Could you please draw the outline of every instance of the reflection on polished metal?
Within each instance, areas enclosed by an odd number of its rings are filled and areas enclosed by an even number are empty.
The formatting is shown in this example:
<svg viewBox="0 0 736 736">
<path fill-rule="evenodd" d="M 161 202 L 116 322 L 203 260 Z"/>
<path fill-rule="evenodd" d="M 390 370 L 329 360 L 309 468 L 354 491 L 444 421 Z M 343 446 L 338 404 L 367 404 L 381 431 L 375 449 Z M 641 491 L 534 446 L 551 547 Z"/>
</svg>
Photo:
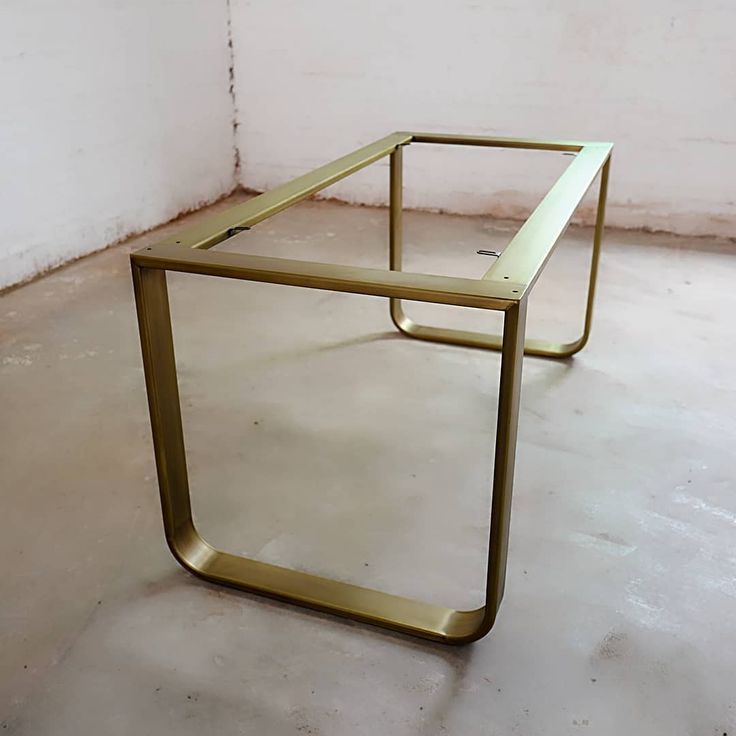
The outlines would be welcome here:
<svg viewBox="0 0 736 736">
<path fill-rule="evenodd" d="M 166 539 L 174 556 L 186 569 L 207 580 L 445 643 L 461 644 L 481 639 L 493 626 L 504 590 L 523 354 L 565 359 L 583 348 L 590 334 L 612 146 L 608 143 L 552 142 L 440 134 L 396 133 L 220 214 L 180 234 L 131 255 L 133 277 Z M 214 548 L 199 535 L 192 518 L 166 279 L 166 270 L 386 297 L 390 300 L 390 314 L 400 332 L 419 339 L 502 351 L 485 605 L 477 610 L 457 611 L 233 555 Z M 402 203 L 402 148 L 412 142 L 558 151 L 575 156 L 567 169 L 480 280 L 402 272 L 401 267 Z M 383 270 L 211 251 L 214 246 L 385 156 L 390 156 L 390 269 Z M 600 171 L 601 176 L 583 335 L 566 345 L 524 338 L 528 296 L 580 202 Z M 503 334 L 499 336 L 419 325 L 404 314 L 402 299 L 503 311 Z"/>
</svg>

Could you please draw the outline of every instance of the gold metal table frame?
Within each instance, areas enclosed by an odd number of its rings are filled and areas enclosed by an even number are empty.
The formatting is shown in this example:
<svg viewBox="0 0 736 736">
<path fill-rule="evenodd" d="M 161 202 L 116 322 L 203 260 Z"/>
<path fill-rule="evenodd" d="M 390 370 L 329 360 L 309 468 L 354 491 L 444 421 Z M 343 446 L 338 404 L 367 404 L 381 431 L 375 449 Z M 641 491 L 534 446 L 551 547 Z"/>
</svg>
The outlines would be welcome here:
<svg viewBox="0 0 736 736">
<path fill-rule="evenodd" d="M 443 134 L 398 132 L 211 218 L 183 232 L 130 255 L 166 540 L 173 554 L 183 567 L 206 580 L 436 641 L 460 645 L 480 639 L 491 630 L 504 593 L 523 354 L 566 359 L 584 347 L 590 333 L 612 145 L 599 142 L 542 141 Z M 202 538 L 193 524 L 165 271 L 175 271 L 389 298 L 391 318 L 401 333 L 419 339 L 501 351 L 501 363 L 485 605 L 477 610 L 461 611 L 433 605 L 241 557 L 218 550 Z M 558 151 L 573 154 L 571 163 L 485 274 L 479 280 L 402 272 L 402 148 L 411 143 L 438 144 Z M 209 250 L 233 235 L 247 229 L 385 156 L 390 156 L 390 268 L 386 270 L 310 262 Z M 566 345 L 524 338 L 528 297 L 575 210 L 600 171 L 600 185 L 583 335 Z M 419 325 L 404 314 L 402 299 L 503 311 L 503 334 L 499 336 Z"/>
</svg>

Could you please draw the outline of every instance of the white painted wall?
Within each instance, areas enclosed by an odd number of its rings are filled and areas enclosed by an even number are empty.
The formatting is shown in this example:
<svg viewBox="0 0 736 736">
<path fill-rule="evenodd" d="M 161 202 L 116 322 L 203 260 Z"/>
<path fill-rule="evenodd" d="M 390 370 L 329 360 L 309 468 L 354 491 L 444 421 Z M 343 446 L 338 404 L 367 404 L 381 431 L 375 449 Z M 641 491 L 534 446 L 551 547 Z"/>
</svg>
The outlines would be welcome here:
<svg viewBox="0 0 736 736">
<path fill-rule="evenodd" d="M 49 267 L 100 248 L 137 231 L 147 229 L 224 194 L 234 187 L 233 108 L 229 90 L 228 14 L 226 0 L 186 0 L 150 2 L 146 0 L 5 0 L 0 5 L 0 287 L 19 282 Z"/>
<path fill-rule="evenodd" d="M 649 0 L 532 2 L 408 0 L 403 2 L 343 0 L 232 0 L 230 20 L 227 0 L 69 0 L 4 0 L 0 12 L 0 288 L 172 218 L 224 194 L 235 186 L 235 142 L 243 162 L 240 184 L 264 190 L 396 129 L 419 129 L 487 134 L 613 140 L 616 145 L 609 211 L 610 224 L 694 234 L 736 235 L 736 43 L 736 4 L 728 0 Z M 539 199 L 569 160 L 557 154 L 411 146 L 407 152 L 406 205 L 522 218 Z M 387 172 L 385 162 L 346 180 L 325 193 L 348 201 L 375 204 L 386 202 Z M 228 20 L 232 22 L 237 107 L 230 96 Z"/>
<path fill-rule="evenodd" d="M 587 0 L 512 2 L 497 0 L 454 2 L 435 0 L 310 0 L 232 0 L 242 185 L 264 190 L 393 130 L 413 129 L 516 136 L 614 140 L 616 144 L 608 220 L 618 226 L 662 229 L 687 234 L 736 235 L 736 4 L 731 0 L 620 0 L 616 3 Z M 412 147 L 408 148 L 408 205 L 507 216 L 524 214 L 539 198 L 567 160 L 558 155 Z M 388 172 L 380 165 L 333 188 L 327 193 L 354 202 L 385 203 Z"/>
</svg>

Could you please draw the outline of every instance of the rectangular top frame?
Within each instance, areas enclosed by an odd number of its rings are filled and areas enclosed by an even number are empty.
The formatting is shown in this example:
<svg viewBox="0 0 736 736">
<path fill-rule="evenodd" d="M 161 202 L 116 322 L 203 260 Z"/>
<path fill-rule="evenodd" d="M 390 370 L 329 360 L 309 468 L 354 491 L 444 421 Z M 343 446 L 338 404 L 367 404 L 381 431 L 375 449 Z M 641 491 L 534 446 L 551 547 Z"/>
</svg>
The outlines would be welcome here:
<svg viewBox="0 0 736 736">
<path fill-rule="evenodd" d="M 132 255 L 133 262 L 142 267 L 196 273 L 317 288 L 504 310 L 524 298 L 536 281 L 585 194 L 610 156 L 613 144 L 605 142 L 548 141 L 435 133 L 397 132 L 212 217 L 151 247 L 142 249 Z M 457 145 L 568 152 L 576 156 L 486 273 L 478 280 L 342 266 L 279 258 L 268 258 L 233 253 L 205 252 L 242 230 L 246 230 L 410 143 Z"/>
</svg>

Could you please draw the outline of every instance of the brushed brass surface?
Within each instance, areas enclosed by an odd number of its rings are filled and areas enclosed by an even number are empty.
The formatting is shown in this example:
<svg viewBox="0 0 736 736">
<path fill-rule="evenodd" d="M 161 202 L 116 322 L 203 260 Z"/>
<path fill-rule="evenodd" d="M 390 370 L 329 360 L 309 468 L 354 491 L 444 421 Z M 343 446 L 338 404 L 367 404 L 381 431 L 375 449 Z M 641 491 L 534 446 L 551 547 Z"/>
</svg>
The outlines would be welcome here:
<svg viewBox="0 0 736 736">
<path fill-rule="evenodd" d="M 398 146 L 411 141 L 411 133 L 394 133 L 384 138 L 299 177 L 215 216 L 181 233 L 173 235 L 161 242 L 193 248 L 208 249 L 228 238 L 230 231 L 239 228 L 249 228 L 389 154 Z"/>
<path fill-rule="evenodd" d="M 579 152 L 584 146 L 601 145 L 597 143 L 587 143 L 572 141 L 544 141 L 529 139 L 522 139 L 503 137 L 494 137 L 437 133 L 413 132 L 411 136 L 411 142 L 450 145 L 479 146 L 483 147 L 506 148 L 525 150 L 539 150 L 569 152 Z"/>
<path fill-rule="evenodd" d="M 162 244 L 132 254 L 133 261 L 142 267 L 202 274 L 251 281 L 255 281 L 343 292 L 402 298 L 461 306 L 501 310 L 517 300 L 513 289 L 520 290 L 520 285 L 505 282 L 500 284 L 479 280 L 391 271 L 353 266 L 345 266 L 287 259 L 248 255 L 240 253 L 189 249 Z"/>
<path fill-rule="evenodd" d="M 584 147 L 575 157 L 542 201 L 527 219 L 509 244 L 484 275 L 484 279 L 496 282 L 507 280 L 525 284 L 527 290 L 533 286 L 561 236 L 567 227 L 577 206 L 593 182 L 598 172 L 609 159 L 611 146 L 606 144 Z"/>
<path fill-rule="evenodd" d="M 611 145 L 433 134 L 395 133 L 186 231 L 130 255 L 165 533 L 172 554 L 187 570 L 207 580 L 436 641 L 454 644 L 468 643 L 483 637 L 492 628 L 504 593 L 523 358 L 524 353 L 565 358 L 583 347 L 590 333 L 596 278 L 603 228 Z M 391 317 L 402 333 L 421 339 L 502 351 L 488 554 L 485 606 L 466 612 L 429 604 L 241 557 L 217 549 L 200 537 L 192 518 L 166 279 L 167 270 L 292 286 L 389 297 Z M 549 150 L 576 153 L 576 158 L 487 273 L 478 280 L 401 272 L 402 208 L 402 147 L 412 142 Z M 248 228 L 386 155 L 390 156 L 389 270 L 372 269 L 221 252 L 209 249 L 241 229 Z M 601 168 L 602 172 L 583 336 L 572 343 L 561 345 L 524 338 L 528 295 L 580 201 Z M 417 325 L 403 313 L 401 299 L 496 310 L 504 312 L 503 334 L 499 336 Z"/>
</svg>

